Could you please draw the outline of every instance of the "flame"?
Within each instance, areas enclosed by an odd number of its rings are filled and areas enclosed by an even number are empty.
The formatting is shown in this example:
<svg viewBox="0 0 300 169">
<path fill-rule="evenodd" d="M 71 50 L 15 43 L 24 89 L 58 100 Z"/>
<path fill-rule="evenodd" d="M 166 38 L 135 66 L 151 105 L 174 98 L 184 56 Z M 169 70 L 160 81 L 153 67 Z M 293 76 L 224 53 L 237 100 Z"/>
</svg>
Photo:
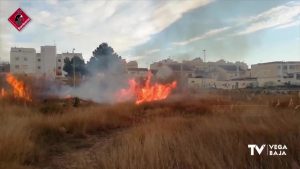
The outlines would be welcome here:
<svg viewBox="0 0 300 169">
<path fill-rule="evenodd" d="M 18 98 L 23 99 L 27 101 L 32 101 L 31 97 L 27 88 L 26 87 L 25 83 L 23 81 L 19 80 L 11 74 L 7 74 L 6 79 L 7 83 L 12 87 L 12 93 L 15 98 Z M 7 93 L 4 89 L 2 90 L 1 91 L 1 96 L 3 95 L 7 95 Z"/>
<path fill-rule="evenodd" d="M 69 94 L 64 96 L 63 95 L 63 99 L 71 99 L 73 97 Z"/>
<path fill-rule="evenodd" d="M 171 83 L 167 84 L 161 84 L 157 83 L 151 84 L 152 73 L 148 72 L 146 81 L 144 86 L 139 85 L 134 79 L 130 79 L 129 82 L 129 88 L 127 89 L 121 89 L 118 95 L 119 99 L 117 100 L 122 100 L 130 98 L 135 97 L 136 100 L 135 103 L 138 104 L 145 102 L 149 102 L 154 101 L 166 99 L 174 88 L 176 88 L 177 84 L 175 80 Z"/>
<path fill-rule="evenodd" d="M 3 88 L 1 88 L 0 94 L 0 98 L 8 96 L 7 95 L 7 93 L 5 89 Z"/>
</svg>

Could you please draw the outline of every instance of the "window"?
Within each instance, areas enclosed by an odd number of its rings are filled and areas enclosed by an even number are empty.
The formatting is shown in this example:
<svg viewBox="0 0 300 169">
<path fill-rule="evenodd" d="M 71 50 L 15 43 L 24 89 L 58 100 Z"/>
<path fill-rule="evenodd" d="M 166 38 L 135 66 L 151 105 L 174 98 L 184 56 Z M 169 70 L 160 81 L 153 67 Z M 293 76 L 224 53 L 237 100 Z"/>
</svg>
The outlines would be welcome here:
<svg viewBox="0 0 300 169">
<path fill-rule="evenodd" d="M 28 58 L 24 57 L 24 61 L 27 61 L 27 59 Z"/>
<path fill-rule="evenodd" d="M 41 67 L 39 66 L 36 68 L 41 69 Z"/>
<path fill-rule="evenodd" d="M 20 66 L 19 65 L 15 65 L 15 68 L 18 69 L 19 69 Z"/>
<path fill-rule="evenodd" d="M 42 60 L 39 58 L 36 60 L 39 62 Z"/>
<path fill-rule="evenodd" d="M 61 67 L 59 65 L 58 69 L 61 70 Z"/>
<path fill-rule="evenodd" d="M 300 80 L 300 74 L 297 74 L 296 77 L 297 80 Z"/>
<path fill-rule="evenodd" d="M 58 59 L 58 62 L 61 62 L 61 59 Z"/>
<path fill-rule="evenodd" d="M 287 65 L 284 65 L 283 68 L 283 70 L 287 70 Z"/>
<path fill-rule="evenodd" d="M 19 59 L 19 57 L 16 57 L 15 60 L 18 61 Z"/>
</svg>

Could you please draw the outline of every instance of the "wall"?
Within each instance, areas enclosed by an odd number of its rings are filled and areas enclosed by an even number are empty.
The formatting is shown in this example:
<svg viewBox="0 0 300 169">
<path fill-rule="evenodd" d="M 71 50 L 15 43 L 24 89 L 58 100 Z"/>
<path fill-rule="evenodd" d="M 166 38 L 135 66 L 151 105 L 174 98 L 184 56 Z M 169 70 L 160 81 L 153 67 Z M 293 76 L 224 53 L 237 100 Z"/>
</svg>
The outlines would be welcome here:
<svg viewBox="0 0 300 169">
<path fill-rule="evenodd" d="M 44 70 L 46 76 L 51 77 L 55 77 L 56 71 L 56 46 L 41 46 L 41 56 L 44 60 L 44 66 L 43 70 Z"/>
<path fill-rule="evenodd" d="M 36 53 L 35 49 L 31 48 L 11 48 L 10 55 L 10 62 L 11 66 L 10 67 L 10 71 L 13 73 L 20 73 L 31 74 L 35 73 L 35 65 Z"/>
<path fill-rule="evenodd" d="M 225 89 L 229 89 L 246 88 L 251 86 L 255 87 L 258 85 L 256 79 L 244 80 L 239 80 L 223 81 L 219 81 L 214 79 L 206 78 L 188 78 L 188 87 L 191 88 L 199 89 L 202 88 L 210 88 Z"/>
</svg>

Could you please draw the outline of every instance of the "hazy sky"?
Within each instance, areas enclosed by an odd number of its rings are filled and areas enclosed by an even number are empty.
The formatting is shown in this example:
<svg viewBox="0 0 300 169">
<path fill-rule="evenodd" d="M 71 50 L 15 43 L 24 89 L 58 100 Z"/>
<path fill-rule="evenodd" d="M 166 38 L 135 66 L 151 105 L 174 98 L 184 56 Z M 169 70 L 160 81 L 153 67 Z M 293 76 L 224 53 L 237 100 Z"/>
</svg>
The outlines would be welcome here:
<svg viewBox="0 0 300 169">
<path fill-rule="evenodd" d="M 152 62 L 170 57 L 179 61 L 203 56 L 202 50 L 206 48 L 208 61 L 215 61 L 221 59 L 229 61 L 243 61 L 249 64 L 271 61 L 289 61 L 300 60 L 300 1 L 258 0 L 174 0 L 166 1 L 122 0 L 102 1 L 92 0 L 88 1 L 84 0 L 0 0 L 0 55 L 2 60 L 8 61 L 10 47 L 33 47 L 40 53 L 40 45 L 51 45 L 56 44 L 58 53 L 67 51 L 71 52 L 74 47 L 76 52 L 81 52 L 87 61 L 90 57 L 94 49 L 102 42 L 107 42 L 119 55 L 128 60 L 137 60 L 142 67 L 148 65 Z M 19 6 L 33 19 L 20 33 L 6 20 Z"/>
</svg>

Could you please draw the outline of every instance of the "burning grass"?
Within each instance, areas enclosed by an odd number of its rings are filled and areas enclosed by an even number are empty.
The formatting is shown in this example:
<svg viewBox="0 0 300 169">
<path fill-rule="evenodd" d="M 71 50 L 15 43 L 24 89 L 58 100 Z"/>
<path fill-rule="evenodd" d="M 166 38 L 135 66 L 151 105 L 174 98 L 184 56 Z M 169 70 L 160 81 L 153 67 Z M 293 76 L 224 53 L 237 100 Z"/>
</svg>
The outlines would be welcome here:
<svg viewBox="0 0 300 169">
<path fill-rule="evenodd" d="M 140 104 L 146 102 L 150 102 L 154 101 L 163 100 L 167 98 L 171 93 L 172 90 L 176 88 L 177 84 L 176 80 L 169 84 L 165 84 L 155 83 L 153 85 L 151 81 L 153 74 L 149 71 L 144 85 L 139 84 L 135 79 L 130 79 L 129 82 L 129 88 L 127 89 L 122 89 L 118 92 L 117 93 L 117 99 L 120 101 L 129 100 L 127 99 L 132 99 L 132 98 L 136 100 L 135 102 L 136 104 Z"/>
<path fill-rule="evenodd" d="M 31 95 L 30 91 L 23 81 L 18 79 L 13 75 L 11 74 L 7 74 L 5 79 L 6 79 L 7 84 L 10 86 L 10 89 L 6 90 L 8 89 L 1 88 L 0 99 L 3 98 L 8 97 L 12 97 L 19 100 L 25 100 L 23 101 L 28 102 L 32 101 Z"/>
<path fill-rule="evenodd" d="M 95 104 L 87 103 L 76 108 L 70 105 L 69 100 L 49 99 L 45 102 L 41 102 L 23 105 L 6 100 L 0 100 L 0 168 L 76 168 L 80 169 L 105 168 L 113 169 L 138 168 L 149 169 L 156 168 L 206 168 L 211 169 L 220 168 L 291 168 L 300 166 L 300 111 L 294 108 L 300 104 L 298 95 L 253 95 L 245 93 L 234 92 L 230 94 L 226 93 L 221 94 L 215 93 L 199 97 L 192 96 L 173 98 L 164 101 L 150 102 L 137 105 L 131 102 L 115 104 Z M 286 144 L 288 148 L 288 155 L 282 157 L 250 156 L 247 144 Z M 63 163 L 59 163 L 50 159 L 58 155 L 62 155 L 72 153 L 63 157 Z M 115 131 L 120 132 L 106 141 L 102 140 Z M 97 139 L 92 143 L 86 143 L 96 136 Z M 293 101 L 293 106 L 289 105 L 291 97 Z M 94 146 L 96 142 L 101 142 L 100 146 Z M 89 153 L 79 153 L 79 149 Z"/>
</svg>

